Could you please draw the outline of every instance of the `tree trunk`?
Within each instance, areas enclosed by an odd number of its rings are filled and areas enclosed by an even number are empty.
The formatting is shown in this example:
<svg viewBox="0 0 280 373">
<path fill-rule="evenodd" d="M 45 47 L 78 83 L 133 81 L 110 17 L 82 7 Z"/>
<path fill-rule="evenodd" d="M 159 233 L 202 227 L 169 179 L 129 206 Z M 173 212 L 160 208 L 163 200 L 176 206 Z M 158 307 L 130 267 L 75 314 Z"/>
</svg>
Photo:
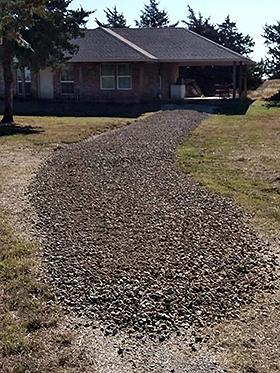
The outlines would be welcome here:
<svg viewBox="0 0 280 373">
<path fill-rule="evenodd" d="M 1 119 L 1 123 L 5 124 L 9 124 L 14 122 L 13 117 L 13 64 L 13 60 L 11 56 L 4 58 L 4 61 L 2 62 L 4 79 L 4 115 L 2 121 Z"/>
</svg>

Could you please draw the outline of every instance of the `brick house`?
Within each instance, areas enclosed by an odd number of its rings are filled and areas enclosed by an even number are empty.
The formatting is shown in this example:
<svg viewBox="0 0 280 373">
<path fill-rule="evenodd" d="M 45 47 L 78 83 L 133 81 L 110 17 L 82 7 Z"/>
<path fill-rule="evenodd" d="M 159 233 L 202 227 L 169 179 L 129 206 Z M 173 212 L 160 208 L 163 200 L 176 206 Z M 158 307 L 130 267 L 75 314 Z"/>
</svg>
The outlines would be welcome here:
<svg viewBox="0 0 280 373">
<path fill-rule="evenodd" d="M 84 37 L 78 38 L 75 42 L 79 47 L 78 53 L 72 57 L 63 68 L 53 70 L 49 68 L 36 72 L 31 72 L 27 69 L 15 72 L 15 95 L 22 97 L 32 97 L 51 100 L 72 100 L 84 102 L 105 102 L 135 103 L 161 99 L 166 100 L 174 98 L 171 87 L 180 82 L 182 70 L 185 74 L 194 67 L 227 67 L 232 69 L 233 96 L 246 94 L 246 74 L 247 66 L 253 63 L 250 59 L 244 57 L 205 38 L 183 28 L 155 28 L 135 29 L 130 28 L 116 29 L 97 28 L 92 30 L 86 30 Z M 0 72 L 0 95 L 3 94 L 3 79 Z"/>
</svg>

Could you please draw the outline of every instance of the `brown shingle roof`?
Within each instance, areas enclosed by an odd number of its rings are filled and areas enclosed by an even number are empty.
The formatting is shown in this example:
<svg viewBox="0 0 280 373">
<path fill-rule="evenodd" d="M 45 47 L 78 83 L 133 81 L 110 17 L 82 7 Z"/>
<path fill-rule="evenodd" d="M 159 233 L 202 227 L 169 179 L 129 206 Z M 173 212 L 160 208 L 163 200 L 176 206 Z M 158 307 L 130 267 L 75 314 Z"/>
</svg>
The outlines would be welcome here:
<svg viewBox="0 0 280 373">
<path fill-rule="evenodd" d="M 89 62 L 122 61 L 150 61 L 159 62 L 212 63 L 231 64 L 234 62 L 241 62 L 245 64 L 252 64 L 252 61 L 197 34 L 183 28 L 150 28 L 134 29 L 130 28 L 116 29 L 107 29 L 99 28 L 92 30 L 86 30 L 84 38 L 77 39 L 76 42 L 80 48 L 78 53 L 72 59 L 73 62 Z"/>
</svg>

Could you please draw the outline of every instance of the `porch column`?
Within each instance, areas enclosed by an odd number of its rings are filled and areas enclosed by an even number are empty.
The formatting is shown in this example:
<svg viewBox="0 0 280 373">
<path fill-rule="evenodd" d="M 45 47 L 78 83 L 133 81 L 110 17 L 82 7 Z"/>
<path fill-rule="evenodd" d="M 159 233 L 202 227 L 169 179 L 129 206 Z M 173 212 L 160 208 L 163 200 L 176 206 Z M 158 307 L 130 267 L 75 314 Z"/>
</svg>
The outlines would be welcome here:
<svg viewBox="0 0 280 373">
<path fill-rule="evenodd" d="M 233 67 L 233 99 L 236 99 L 237 87 L 237 69 L 236 62 L 234 62 Z"/>
<path fill-rule="evenodd" d="M 242 96 L 246 98 L 247 97 L 248 89 L 248 69 L 246 64 L 244 67 L 244 88 L 242 94 Z"/>
<path fill-rule="evenodd" d="M 79 95 L 78 99 L 81 100 L 82 93 L 83 81 L 83 75 L 82 64 L 79 65 L 78 77 L 79 81 L 78 88 L 78 97 Z"/>
<path fill-rule="evenodd" d="M 239 64 L 238 79 L 239 79 L 238 86 L 238 95 L 240 99 L 242 97 L 243 89 L 243 66 L 241 61 Z"/>
<path fill-rule="evenodd" d="M 141 98 L 142 101 L 145 97 L 144 88 L 144 67 L 145 67 L 144 63 L 140 63 L 139 66 L 139 90 Z"/>
</svg>

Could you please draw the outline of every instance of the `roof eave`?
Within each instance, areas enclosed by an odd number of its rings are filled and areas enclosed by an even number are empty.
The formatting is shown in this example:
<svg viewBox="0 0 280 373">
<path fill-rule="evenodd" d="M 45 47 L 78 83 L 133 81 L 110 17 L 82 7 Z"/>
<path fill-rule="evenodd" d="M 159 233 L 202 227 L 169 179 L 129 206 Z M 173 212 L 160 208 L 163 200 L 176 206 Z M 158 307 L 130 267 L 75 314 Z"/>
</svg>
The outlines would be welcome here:
<svg viewBox="0 0 280 373">
<path fill-rule="evenodd" d="M 87 60 L 83 59 L 83 60 L 76 59 L 72 59 L 67 62 L 74 63 L 112 63 L 116 62 L 123 63 L 121 62 L 128 63 L 134 63 L 149 62 L 154 63 L 158 61 L 147 59 L 140 59 L 134 60 L 130 58 L 131 59 L 123 59 L 125 58 L 117 59 L 119 58 L 112 59 L 108 59 L 104 58 L 102 59 L 95 59 Z"/>
<path fill-rule="evenodd" d="M 189 65 L 204 66 L 210 65 L 217 66 L 232 66 L 235 64 L 240 64 L 250 66 L 252 66 L 256 64 L 255 62 L 248 59 L 225 60 L 219 59 L 159 59 L 158 62 L 163 63 L 176 63 Z"/>
<path fill-rule="evenodd" d="M 150 63 L 176 63 L 188 65 L 205 66 L 209 65 L 218 66 L 232 66 L 235 64 L 240 64 L 250 66 L 254 66 L 256 63 L 250 60 L 223 60 L 211 59 L 213 60 L 205 59 L 190 59 L 192 60 L 184 59 L 159 59 L 157 60 L 145 58 L 135 60 L 131 58 L 126 59 L 122 58 L 118 59 L 119 58 L 109 59 L 104 58 L 102 59 L 88 59 L 90 60 L 82 59 L 77 59 L 73 58 L 67 62 L 74 63 L 112 63 L 116 62 L 135 63 L 139 63 L 143 62 Z"/>
</svg>

